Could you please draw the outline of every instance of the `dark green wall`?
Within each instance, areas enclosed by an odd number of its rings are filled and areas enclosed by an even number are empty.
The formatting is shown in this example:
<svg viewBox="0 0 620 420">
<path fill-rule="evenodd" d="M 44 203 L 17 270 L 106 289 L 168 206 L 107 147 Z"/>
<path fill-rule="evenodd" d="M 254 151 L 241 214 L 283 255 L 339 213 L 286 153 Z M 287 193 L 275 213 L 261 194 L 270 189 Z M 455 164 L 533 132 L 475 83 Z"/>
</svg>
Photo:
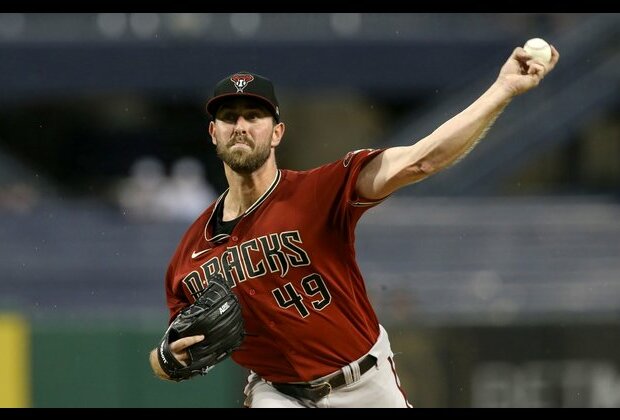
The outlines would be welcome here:
<svg viewBox="0 0 620 420">
<path fill-rule="evenodd" d="M 32 333 L 32 391 L 34 407 L 241 407 L 243 400 L 243 388 L 245 381 L 245 371 L 230 360 L 221 363 L 205 376 L 179 383 L 158 380 L 152 373 L 148 361 L 148 354 L 160 338 L 162 331 L 136 326 L 128 326 L 120 322 L 116 325 L 108 322 L 104 326 L 94 322 L 90 325 L 57 325 L 53 323 L 34 323 Z"/>
</svg>

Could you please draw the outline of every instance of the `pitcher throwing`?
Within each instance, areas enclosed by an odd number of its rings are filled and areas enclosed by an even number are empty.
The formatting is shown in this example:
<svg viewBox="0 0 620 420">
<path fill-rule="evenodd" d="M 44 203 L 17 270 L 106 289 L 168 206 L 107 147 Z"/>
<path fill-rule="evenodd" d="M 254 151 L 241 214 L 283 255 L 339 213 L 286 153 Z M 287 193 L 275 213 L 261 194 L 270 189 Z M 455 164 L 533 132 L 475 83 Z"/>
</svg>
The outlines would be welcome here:
<svg viewBox="0 0 620 420">
<path fill-rule="evenodd" d="M 400 188 L 419 181 L 446 168 L 467 154 L 485 134 L 502 111 L 514 97 L 535 87 L 556 65 L 560 56 L 554 47 L 549 63 L 536 62 L 522 47 L 516 47 L 500 71 L 497 80 L 467 108 L 447 121 L 426 137 L 407 146 L 352 151 L 340 159 L 308 171 L 278 169 L 275 151 L 286 133 L 271 80 L 254 73 L 240 72 L 226 77 L 218 83 L 206 107 L 212 119 L 209 125 L 210 138 L 223 164 L 229 187 L 187 230 L 171 260 L 165 279 L 165 287 L 171 322 L 200 295 L 212 279 L 223 276 L 238 300 L 245 328 L 243 340 L 230 357 L 250 372 L 245 390 L 245 405 L 251 407 L 411 407 L 397 377 L 396 365 L 386 330 L 381 326 L 367 296 L 364 280 L 355 259 L 355 227 L 361 216 Z M 197 334 L 170 341 L 168 354 L 183 367 L 191 363 L 188 347 L 209 342 L 209 336 Z M 171 379 L 162 368 L 155 348 L 149 357 L 153 371 L 162 378 Z"/>
</svg>

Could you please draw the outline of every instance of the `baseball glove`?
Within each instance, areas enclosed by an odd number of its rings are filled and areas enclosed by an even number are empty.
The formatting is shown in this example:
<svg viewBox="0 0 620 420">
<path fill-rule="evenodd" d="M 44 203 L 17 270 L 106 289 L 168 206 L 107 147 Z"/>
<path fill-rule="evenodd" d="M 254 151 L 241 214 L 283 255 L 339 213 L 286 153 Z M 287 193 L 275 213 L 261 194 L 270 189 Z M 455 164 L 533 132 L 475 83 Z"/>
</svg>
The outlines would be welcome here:
<svg viewBox="0 0 620 420">
<path fill-rule="evenodd" d="M 189 379 L 197 375 L 204 375 L 215 365 L 225 359 L 242 344 L 245 333 L 241 310 L 237 296 L 233 293 L 223 277 L 219 275 L 209 281 L 208 285 L 193 304 L 182 310 L 173 321 L 165 333 L 160 343 L 157 354 L 161 367 L 172 380 L 179 381 Z M 189 359 L 186 367 L 173 356 L 169 344 L 181 338 L 196 335 L 205 335 L 204 339 L 186 349 Z"/>
</svg>

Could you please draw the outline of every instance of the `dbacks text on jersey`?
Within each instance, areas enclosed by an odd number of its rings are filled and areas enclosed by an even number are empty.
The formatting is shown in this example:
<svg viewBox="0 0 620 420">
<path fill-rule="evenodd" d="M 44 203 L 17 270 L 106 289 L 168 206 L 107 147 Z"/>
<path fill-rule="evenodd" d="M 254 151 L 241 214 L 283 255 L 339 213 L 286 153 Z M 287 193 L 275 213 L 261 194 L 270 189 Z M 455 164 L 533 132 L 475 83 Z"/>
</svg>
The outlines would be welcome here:
<svg viewBox="0 0 620 420">
<path fill-rule="evenodd" d="M 308 254 L 302 247 L 303 242 L 299 231 L 287 231 L 258 237 L 230 247 L 219 256 L 215 256 L 209 259 L 200 266 L 200 270 L 195 270 L 186 275 L 182 282 L 194 298 L 200 293 L 211 278 L 218 274 L 224 275 L 230 286 L 235 287 L 238 283 L 257 278 L 269 273 L 279 273 L 282 278 L 286 276 L 290 268 L 310 265 L 311 261 Z"/>
</svg>

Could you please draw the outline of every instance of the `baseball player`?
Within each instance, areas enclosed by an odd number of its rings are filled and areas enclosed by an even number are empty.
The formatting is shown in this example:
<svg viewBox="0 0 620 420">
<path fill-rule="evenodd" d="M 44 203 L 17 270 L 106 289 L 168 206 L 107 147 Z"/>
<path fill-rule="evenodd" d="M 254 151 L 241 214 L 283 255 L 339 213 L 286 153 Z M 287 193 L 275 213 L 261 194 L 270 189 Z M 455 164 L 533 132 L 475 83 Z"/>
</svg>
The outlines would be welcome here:
<svg viewBox="0 0 620 420">
<path fill-rule="evenodd" d="M 500 70 L 497 80 L 467 108 L 446 122 L 429 135 L 409 146 L 351 151 L 341 159 L 308 171 L 279 170 L 274 152 L 286 134 L 272 82 L 256 73 L 240 72 L 226 77 L 218 83 L 206 107 L 210 115 L 209 134 L 224 168 L 229 187 L 187 230 L 171 260 L 165 279 L 165 287 L 171 322 L 183 308 L 191 304 L 214 276 L 223 274 L 239 300 L 247 334 L 240 348 L 232 353 L 233 360 L 250 371 L 245 391 L 245 405 L 249 407 L 411 407 L 400 384 L 387 332 L 380 324 L 367 296 L 363 278 L 355 259 L 355 226 L 364 212 L 380 203 L 401 187 L 421 180 L 447 167 L 468 153 L 482 137 L 513 97 L 532 89 L 554 68 L 560 56 L 554 47 L 551 60 L 547 65 L 535 60 L 518 46 Z M 183 364 L 187 360 L 186 348 L 205 338 L 200 335 L 182 338 L 171 343 L 172 355 Z M 153 370 L 159 377 L 166 378 L 153 349 L 150 359 Z"/>
</svg>

